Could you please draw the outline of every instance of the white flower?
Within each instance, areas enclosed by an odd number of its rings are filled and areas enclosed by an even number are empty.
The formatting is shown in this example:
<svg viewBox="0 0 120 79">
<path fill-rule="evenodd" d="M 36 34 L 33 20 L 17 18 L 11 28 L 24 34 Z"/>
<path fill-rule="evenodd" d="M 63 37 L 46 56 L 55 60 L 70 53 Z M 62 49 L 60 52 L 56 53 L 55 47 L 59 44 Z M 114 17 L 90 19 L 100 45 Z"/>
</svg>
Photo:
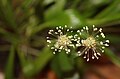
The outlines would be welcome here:
<svg viewBox="0 0 120 79">
<path fill-rule="evenodd" d="M 65 24 L 65 27 L 61 27 L 61 26 L 55 28 L 57 29 L 53 30 L 49 30 L 48 35 L 49 33 L 49 37 L 47 37 L 48 47 L 50 47 L 53 51 L 54 49 L 53 54 L 55 54 L 57 52 L 61 52 L 61 50 L 65 50 L 67 54 L 71 51 L 70 47 L 74 47 L 74 44 L 71 42 L 75 40 L 73 38 L 74 36 L 73 35 L 69 35 L 69 33 L 73 32 L 70 28 L 69 30 Z"/>
<path fill-rule="evenodd" d="M 105 47 L 108 46 L 109 46 L 109 40 L 105 40 L 105 36 L 103 32 L 102 33 L 102 28 L 98 28 L 100 29 L 96 28 L 93 24 L 93 29 L 92 30 L 88 30 L 90 29 L 86 26 L 87 27 L 83 27 L 83 29 L 79 30 L 77 30 L 78 34 L 76 47 L 77 45 L 77 47 L 81 47 L 81 49 L 79 48 L 78 50 L 78 54 L 79 56 L 83 55 L 83 58 L 86 58 L 88 62 L 89 61 L 91 57 L 91 59 L 96 59 L 94 58 L 98 59 L 102 52 L 104 52 Z M 80 36 L 82 40 L 79 40 Z M 80 46 L 78 46 L 79 43 Z"/>
</svg>

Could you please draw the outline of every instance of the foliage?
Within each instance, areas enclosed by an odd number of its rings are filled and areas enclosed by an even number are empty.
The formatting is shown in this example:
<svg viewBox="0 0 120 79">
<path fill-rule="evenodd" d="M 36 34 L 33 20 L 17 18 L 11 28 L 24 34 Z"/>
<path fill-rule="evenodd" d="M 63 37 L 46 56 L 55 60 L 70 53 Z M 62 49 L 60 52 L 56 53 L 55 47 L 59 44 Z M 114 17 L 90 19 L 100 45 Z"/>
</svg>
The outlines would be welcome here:
<svg viewBox="0 0 120 79">
<path fill-rule="evenodd" d="M 41 72 L 49 62 L 49 66 L 50 65 L 52 70 L 54 70 L 58 76 L 59 77 L 63 77 L 65 71 L 66 72 L 70 72 L 75 69 L 75 65 L 78 65 L 75 63 L 81 63 L 81 65 L 86 66 L 86 65 L 82 59 L 80 60 L 82 61 L 76 60 L 75 62 L 74 56 L 68 56 L 64 54 L 53 55 L 51 51 L 47 46 L 46 48 L 46 38 L 48 29 L 55 28 L 55 26 L 65 26 L 63 25 L 73 26 L 73 29 L 76 30 L 81 28 L 86 25 L 90 27 L 90 26 L 94 24 L 98 27 L 103 27 L 103 31 L 107 33 L 107 37 L 111 42 L 111 47 L 112 49 L 112 45 L 116 45 L 120 43 L 120 39 L 119 35 L 118 35 L 113 32 L 120 32 L 119 27 L 114 27 L 120 24 L 120 9 L 119 4 L 120 6 L 120 0 L 0 0 L 0 38 L 1 42 L 6 42 L 2 45 L 0 45 L 0 53 L 8 52 L 9 56 L 9 57 L 4 56 L 8 59 L 8 61 L 6 65 L 5 73 L 6 79 L 13 79 L 13 75 L 14 75 L 13 71 L 15 64 L 14 66 L 15 59 L 14 61 L 16 54 L 19 59 L 20 63 L 19 61 L 22 71 L 25 77 L 29 77 L 33 76 L 39 72 Z M 116 56 L 116 54 L 110 49 L 106 49 L 105 55 L 114 63 L 119 66 L 120 66 L 120 58 Z M 73 53 L 76 51 L 72 51 Z"/>
</svg>

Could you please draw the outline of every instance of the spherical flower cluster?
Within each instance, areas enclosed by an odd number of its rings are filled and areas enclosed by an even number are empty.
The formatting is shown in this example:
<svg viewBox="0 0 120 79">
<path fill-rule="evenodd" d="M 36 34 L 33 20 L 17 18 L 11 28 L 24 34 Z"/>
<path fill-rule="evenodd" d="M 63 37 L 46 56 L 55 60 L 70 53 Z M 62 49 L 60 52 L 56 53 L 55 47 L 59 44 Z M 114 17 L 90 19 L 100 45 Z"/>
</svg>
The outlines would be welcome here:
<svg viewBox="0 0 120 79">
<path fill-rule="evenodd" d="M 100 55 L 101 57 L 101 53 L 103 53 L 106 46 L 109 46 L 109 40 L 105 40 L 105 36 L 103 32 L 102 33 L 102 28 L 97 29 L 99 28 L 97 28 L 93 25 L 92 29 L 88 28 L 87 26 L 82 28 L 81 30 L 77 30 L 77 31 L 73 36 L 73 30 L 71 30 L 72 28 L 72 26 L 69 30 L 68 28 L 65 24 L 65 27 L 61 27 L 61 26 L 55 28 L 57 29 L 53 30 L 49 30 L 48 34 L 51 35 L 47 37 L 48 47 L 50 47 L 53 51 L 54 49 L 53 54 L 55 54 L 57 52 L 61 52 L 61 50 L 65 50 L 67 54 L 71 52 L 71 47 L 74 48 L 78 48 L 77 54 L 79 55 L 77 56 L 81 56 L 82 54 L 83 58 L 86 58 L 88 62 L 91 59 L 96 59 L 94 58 L 98 59 L 99 57 Z M 74 44 L 73 42 L 74 40 Z"/>
<path fill-rule="evenodd" d="M 101 53 L 103 53 L 106 46 L 109 46 L 109 40 L 105 40 L 105 36 L 103 32 L 102 33 L 102 28 L 98 28 L 100 29 L 96 28 L 93 24 L 93 27 L 90 31 L 89 28 L 87 26 L 82 28 L 81 30 L 77 30 L 78 34 L 78 37 L 81 37 L 81 40 L 78 39 L 77 42 L 81 44 L 81 48 L 79 49 L 78 50 L 78 54 L 79 56 L 84 55 L 82 56 L 88 60 L 86 61 L 89 61 L 91 56 L 92 59 L 96 59 L 94 58 L 98 59 L 99 57 L 100 55 L 101 57 Z M 78 46 L 77 43 L 76 46 Z"/>
<path fill-rule="evenodd" d="M 65 27 L 66 28 L 60 27 L 62 26 L 56 27 L 56 28 L 55 32 L 54 30 L 49 30 L 48 34 L 52 36 L 53 37 L 47 37 L 47 42 L 49 43 L 48 46 L 49 48 L 50 46 L 53 51 L 54 49 L 53 54 L 55 54 L 57 52 L 61 52 L 61 50 L 65 50 L 67 54 L 71 51 L 70 47 L 75 47 L 73 43 L 71 42 L 75 39 L 73 39 L 73 35 L 70 34 L 69 36 L 69 32 L 72 33 L 73 31 L 67 28 L 66 24 Z"/>
</svg>

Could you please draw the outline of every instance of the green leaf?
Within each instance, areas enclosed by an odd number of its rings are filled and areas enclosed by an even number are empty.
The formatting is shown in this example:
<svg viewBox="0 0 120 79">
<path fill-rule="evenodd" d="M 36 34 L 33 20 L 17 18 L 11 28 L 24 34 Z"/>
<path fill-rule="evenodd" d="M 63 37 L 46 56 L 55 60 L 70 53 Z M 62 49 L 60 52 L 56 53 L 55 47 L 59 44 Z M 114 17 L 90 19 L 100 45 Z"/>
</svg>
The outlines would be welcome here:
<svg viewBox="0 0 120 79">
<path fill-rule="evenodd" d="M 119 6 L 118 5 L 120 4 L 120 0 L 115 0 L 112 4 L 100 13 L 94 18 L 100 19 L 102 18 L 106 18 L 107 15 L 108 17 L 111 13 L 114 14 L 115 14 L 115 9 L 120 10 L 118 8 Z M 110 15 L 110 17 L 111 17 L 111 16 Z"/>
<path fill-rule="evenodd" d="M 115 21 L 120 19 L 120 13 L 119 15 L 120 11 L 120 7 L 119 9 L 120 1 L 120 0 L 114 0 L 116 1 L 112 1 L 114 2 L 110 4 L 112 5 L 110 5 L 101 12 L 93 19 L 88 20 L 88 22 L 90 25 L 93 24 L 99 25 L 104 24 L 110 22 Z M 112 16 L 112 17 L 111 18 L 111 16 Z"/>
<path fill-rule="evenodd" d="M 41 51 L 37 59 L 33 62 L 27 64 L 23 69 L 24 74 L 29 77 L 34 75 L 42 70 L 48 62 L 53 56 L 52 51 L 51 53 L 48 47 L 45 47 L 42 52 Z"/>
<path fill-rule="evenodd" d="M 57 15 L 52 18 L 50 19 L 52 20 L 47 21 L 44 23 L 40 25 L 35 27 L 34 29 L 33 27 L 33 31 L 32 35 L 33 35 L 42 30 L 48 27 L 54 28 L 56 26 L 61 26 L 68 25 L 68 27 L 75 26 L 73 28 L 83 27 L 81 26 L 86 24 L 86 21 L 84 17 L 81 16 L 83 15 L 80 15 L 77 11 L 72 9 L 69 9 L 58 13 Z"/>
<path fill-rule="evenodd" d="M 7 31 L 4 29 L 0 27 L 0 33 L 3 37 L 4 39 L 10 42 L 15 44 L 16 43 L 19 41 L 19 37 L 16 35 L 12 33 Z"/>
<path fill-rule="evenodd" d="M 44 0 L 43 3 L 43 5 L 47 5 L 55 1 L 56 0 Z"/>
<path fill-rule="evenodd" d="M 81 25 L 85 25 L 86 24 L 86 20 L 85 17 L 82 16 L 77 10 L 73 9 L 69 9 L 64 12 L 68 15 L 69 19 L 69 24 L 70 26 L 74 26 L 74 28 L 81 27 Z"/>
<path fill-rule="evenodd" d="M 13 76 L 14 72 L 13 74 L 14 68 L 14 59 L 15 55 L 14 46 L 11 46 L 10 52 L 6 66 L 5 73 L 5 79 L 14 79 L 14 74 Z"/>
<path fill-rule="evenodd" d="M 0 28 L 0 33 L 2 34 L 6 34 L 6 32 L 1 26 Z"/>
<path fill-rule="evenodd" d="M 45 19 L 46 21 L 50 21 L 52 19 L 57 17 L 55 16 L 59 16 L 57 15 L 62 12 L 65 4 L 66 2 L 66 0 L 56 0 L 55 4 L 52 6 L 47 10 L 46 9 L 45 15 Z"/>
<path fill-rule="evenodd" d="M 64 25 L 62 26 L 67 25 L 68 25 L 70 21 L 69 17 L 68 16 L 65 12 L 60 12 L 62 13 L 59 13 L 56 17 L 51 19 L 50 21 L 46 21 L 46 22 L 40 25 L 33 28 L 32 35 L 33 35 L 44 29 L 48 27 L 54 28 L 55 26 L 59 26 Z"/>
<path fill-rule="evenodd" d="M 54 56 L 53 60 L 52 58 L 51 67 L 52 69 L 56 74 L 60 79 L 62 76 L 62 72 L 60 68 L 58 56 L 57 54 L 56 56 Z"/>
<path fill-rule="evenodd" d="M 24 52 L 21 51 L 19 47 L 17 50 L 17 52 L 20 62 L 20 64 L 22 68 L 22 70 L 25 76 L 28 76 L 30 72 L 31 73 L 33 70 L 34 72 L 34 65 L 32 64 L 33 63 L 27 60 L 25 55 Z"/>
<path fill-rule="evenodd" d="M 34 3 L 34 0 L 26 0 L 21 4 L 23 5 L 21 5 L 23 9 L 27 9 L 31 7 L 30 6 Z"/>
<path fill-rule="evenodd" d="M 60 52 L 58 58 L 59 56 L 58 60 L 59 58 L 59 64 L 62 71 L 65 72 L 71 71 L 73 68 L 73 67 L 72 63 L 71 63 L 69 58 L 67 54 L 65 52 L 61 52 L 61 54 Z"/>
<path fill-rule="evenodd" d="M 21 52 L 21 51 L 18 47 L 17 52 L 20 62 L 21 67 L 23 68 L 27 65 L 28 61 L 26 60 L 24 52 Z"/>
<path fill-rule="evenodd" d="M 39 54 L 39 56 L 35 61 L 34 63 L 35 65 L 36 72 L 41 71 L 45 66 L 48 62 L 48 60 L 49 62 L 52 57 L 53 57 L 53 53 L 50 51 L 49 47 L 45 47 L 43 51 Z M 38 61 L 39 61 L 39 62 L 38 63 Z"/>
<path fill-rule="evenodd" d="M 120 67 L 120 58 L 114 54 L 115 53 L 110 50 L 111 49 L 106 48 L 105 50 L 105 54 L 108 58 L 109 57 L 110 60 L 115 64 Z"/>
<path fill-rule="evenodd" d="M 13 28 L 15 29 L 17 25 L 15 21 L 15 19 L 14 15 L 15 15 L 13 10 L 12 5 L 9 0 L 0 0 L 0 10 L 2 15 L 0 15 L 0 17 L 2 17 L 8 24 L 9 25 Z"/>
<path fill-rule="evenodd" d="M 77 4 L 78 6 L 81 0 L 74 0 L 72 6 L 70 7 L 75 8 L 77 7 Z"/>
</svg>

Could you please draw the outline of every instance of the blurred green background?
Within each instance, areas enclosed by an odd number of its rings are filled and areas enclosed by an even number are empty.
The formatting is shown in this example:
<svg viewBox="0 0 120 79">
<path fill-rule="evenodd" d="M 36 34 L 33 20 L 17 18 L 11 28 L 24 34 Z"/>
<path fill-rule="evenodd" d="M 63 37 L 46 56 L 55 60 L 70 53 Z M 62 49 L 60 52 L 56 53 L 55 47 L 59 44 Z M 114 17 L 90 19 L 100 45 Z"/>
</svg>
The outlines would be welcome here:
<svg viewBox="0 0 120 79">
<path fill-rule="evenodd" d="M 0 70 L 3 75 L 4 75 L 5 79 L 110 79 L 118 79 L 120 78 L 119 74 L 120 74 L 120 71 L 112 71 L 112 70 L 111 66 L 119 69 L 116 70 L 120 70 L 120 56 L 119 58 L 120 52 L 120 45 L 119 47 L 120 41 L 120 0 L 0 0 Z M 74 30 L 76 30 L 81 28 L 86 25 L 90 27 L 94 24 L 97 27 L 101 27 L 103 28 L 103 32 L 106 34 L 106 38 L 110 40 L 110 47 L 105 49 L 105 52 L 99 60 L 91 60 L 90 62 L 86 62 L 82 57 L 77 57 L 76 59 L 74 55 L 69 55 L 69 56 L 63 53 L 55 55 L 53 55 L 51 50 L 47 47 L 46 39 L 47 33 L 49 29 L 53 29 L 57 26 L 62 26 L 67 25 L 71 27 L 72 26 Z M 110 72 L 114 72 L 111 74 L 107 75 L 104 72 L 106 71 L 100 72 L 103 68 L 105 71 L 106 67 Z M 115 74 L 113 74 L 113 73 L 119 73 L 117 76 L 111 76 Z M 76 51 L 71 51 L 74 52 Z M 92 74 L 92 78 L 91 77 Z"/>
</svg>

